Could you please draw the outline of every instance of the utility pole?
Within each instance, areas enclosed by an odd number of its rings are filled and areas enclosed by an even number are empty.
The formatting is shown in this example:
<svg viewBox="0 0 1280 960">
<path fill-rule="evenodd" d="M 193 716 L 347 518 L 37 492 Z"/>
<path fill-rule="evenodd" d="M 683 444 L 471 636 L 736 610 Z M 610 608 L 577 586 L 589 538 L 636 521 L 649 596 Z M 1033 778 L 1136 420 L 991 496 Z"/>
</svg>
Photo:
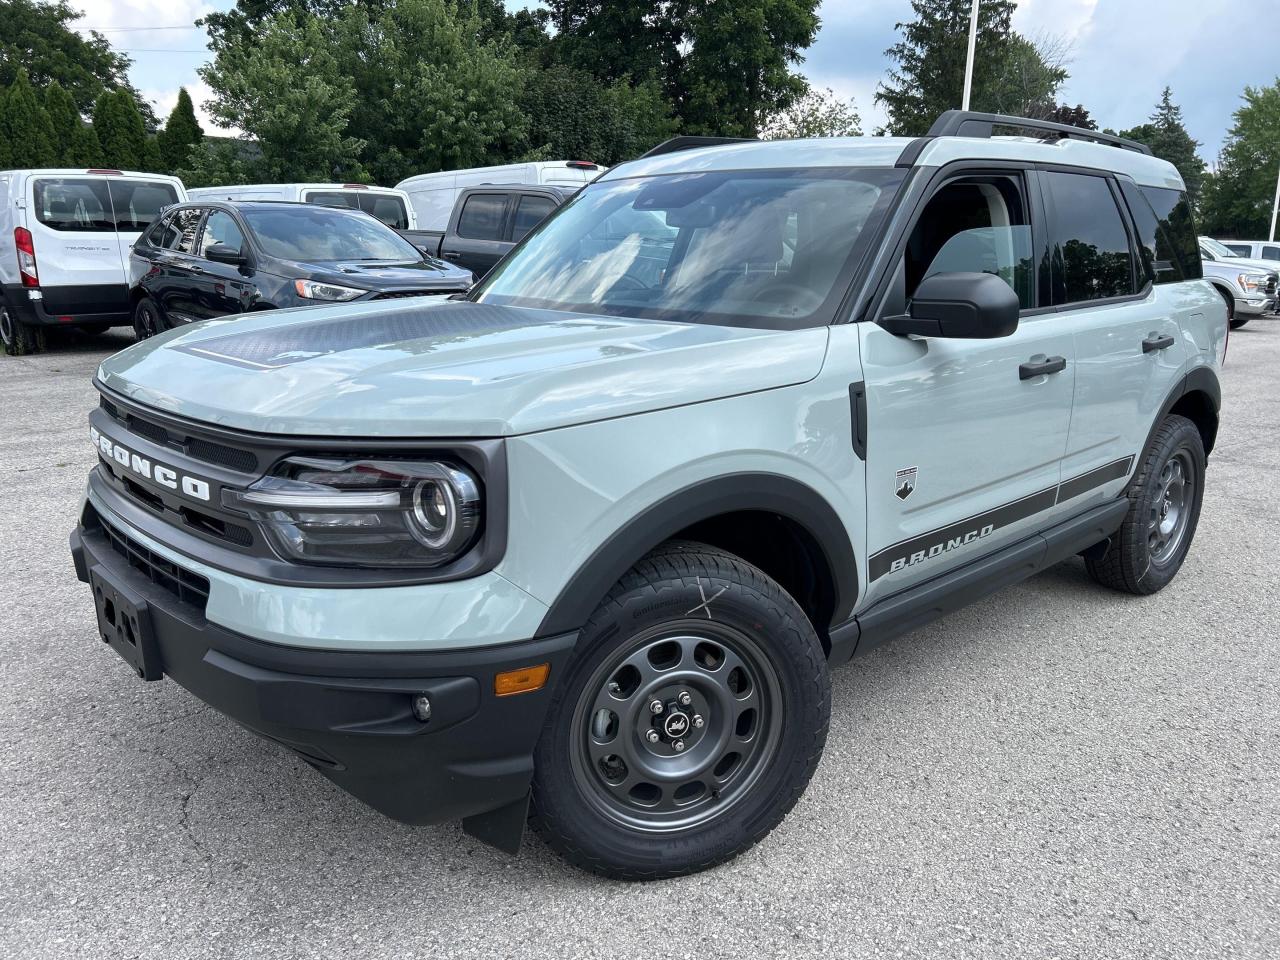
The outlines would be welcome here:
<svg viewBox="0 0 1280 960">
<path fill-rule="evenodd" d="M 976 37 L 978 17 L 979 0 L 973 0 L 971 10 L 966 67 L 964 79 L 962 110 L 966 111 L 970 110 L 970 103 L 976 44 Z M 1273 232 L 1274 230 L 1274 217 L 1273 219 Z"/>
<path fill-rule="evenodd" d="M 1278 172 L 1276 193 L 1273 203 L 1273 211 L 1271 221 L 1269 241 L 1274 242 L 1276 238 L 1277 212 L 1280 211 L 1280 172 Z"/>
</svg>

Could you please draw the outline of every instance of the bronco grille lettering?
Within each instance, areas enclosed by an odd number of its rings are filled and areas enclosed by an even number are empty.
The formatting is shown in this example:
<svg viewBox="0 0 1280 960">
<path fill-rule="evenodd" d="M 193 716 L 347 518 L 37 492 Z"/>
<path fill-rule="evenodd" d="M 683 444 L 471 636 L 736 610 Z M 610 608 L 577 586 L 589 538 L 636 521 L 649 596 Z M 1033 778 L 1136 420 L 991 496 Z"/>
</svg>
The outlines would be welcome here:
<svg viewBox="0 0 1280 960">
<path fill-rule="evenodd" d="M 118 464 L 126 470 L 168 489 L 179 491 L 184 495 L 196 500 L 209 501 L 211 497 L 210 486 L 208 482 L 200 478 L 183 474 L 169 467 L 155 463 L 115 442 L 92 426 L 90 432 L 92 442 L 103 457 Z"/>
</svg>

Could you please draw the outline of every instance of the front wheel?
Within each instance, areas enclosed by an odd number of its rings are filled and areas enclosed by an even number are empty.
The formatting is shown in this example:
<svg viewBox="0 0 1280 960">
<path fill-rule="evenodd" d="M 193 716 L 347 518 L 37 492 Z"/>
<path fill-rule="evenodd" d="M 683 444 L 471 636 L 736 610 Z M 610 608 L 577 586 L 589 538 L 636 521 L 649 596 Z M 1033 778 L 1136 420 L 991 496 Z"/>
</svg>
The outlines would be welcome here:
<svg viewBox="0 0 1280 960">
<path fill-rule="evenodd" d="M 1231 329 L 1238 329 L 1249 323 L 1250 317 L 1246 316 L 1240 316 L 1232 316 L 1229 323 Z"/>
<path fill-rule="evenodd" d="M 1155 593 L 1169 583 L 1180 569 L 1194 536 L 1203 499 L 1206 460 L 1201 433 L 1188 418 L 1171 414 L 1159 425 L 1128 490 L 1129 510 L 1122 525 L 1103 556 L 1085 559 L 1088 572 L 1100 584 L 1139 595 Z"/>
<path fill-rule="evenodd" d="M 135 307 L 133 318 L 133 327 L 137 341 L 145 340 L 169 328 L 154 301 L 147 296 L 139 301 Z"/>
<path fill-rule="evenodd" d="M 803 611 L 774 580 L 739 558 L 698 543 L 671 543 L 650 554 L 621 579 L 584 627 L 579 655 L 553 700 L 535 756 L 532 819 L 536 830 L 566 859 L 595 873 L 622 879 L 654 879 L 692 873 L 731 859 L 763 838 L 789 812 L 811 778 L 825 742 L 830 706 L 827 667 L 821 644 Z"/>
</svg>

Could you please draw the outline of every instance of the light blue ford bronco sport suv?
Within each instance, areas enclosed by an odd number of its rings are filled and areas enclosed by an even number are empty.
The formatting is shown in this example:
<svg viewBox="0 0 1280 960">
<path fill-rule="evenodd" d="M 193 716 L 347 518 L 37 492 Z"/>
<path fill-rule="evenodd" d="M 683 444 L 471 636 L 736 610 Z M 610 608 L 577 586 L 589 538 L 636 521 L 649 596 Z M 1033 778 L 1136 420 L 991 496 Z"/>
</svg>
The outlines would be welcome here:
<svg viewBox="0 0 1280 960">
<path fill-rule="evenodd" d="M 991 115 L 947 113 L 926 137 L 765 142 L 674 140 L 601 176 L 539 227 L 464 299 L 287 310 L 184 328 L 127 349 L 102 363 L 89 435 L 99 454 L 72 545 L 78 575 L 92 587 L 101 635 L 142 679 L 170 678 L 390 817 L 416 825 L 458 819 L 473 836 L 515 852 L 528 821 L 571 862 L 608 876 L 639 879 L 686 874 L 727 860 L 766 836 L 805 790 L 828 736 L 829 668 L 983 595 L 1078 554 L 1100 584 L 1136 595 L 1157 592 L 1175 576 L 1193 540 L 1217 424 L 1228 324 L 1223 300 L 1204 279 L 1180 176 L 1137 144 L 1069 127 Z"/>
</svg>

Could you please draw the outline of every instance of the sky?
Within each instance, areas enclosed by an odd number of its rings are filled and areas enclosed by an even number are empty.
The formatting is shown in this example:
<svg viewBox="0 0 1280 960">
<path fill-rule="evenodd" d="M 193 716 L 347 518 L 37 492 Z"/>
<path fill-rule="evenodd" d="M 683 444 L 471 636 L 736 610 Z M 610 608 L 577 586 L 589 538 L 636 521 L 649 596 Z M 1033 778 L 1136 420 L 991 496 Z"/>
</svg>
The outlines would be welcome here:
<svg viewBox="0 0 1280 960">
<path fill-rule="evenodd" d="M 1146 121 L 1166 83 L 1183 109 L 1188 131 L 1201 143 L 1200 154 L 1211 164 L 1216 157 L 1245 85 L 1269 85 L 1278 78 L 1262 27 L 1275 22 L 1276 0 L 1019 0 L 1014 27 L 1028 37 L 1057 37 L 1069 44 L 1069 79 L 1058 95 L 1065 103 L 1085 105 L 1100 126 L 1124 129 Z M 134 59 L 130 78 L 164 118 L 174 105 L 179 86 L 186 86 L 196 104 L 198 117 L 207 132 L 218 132 L 201 106 L 210 93 L 195 71 L 208 58 L 203 31 L 189 27 L 193 20 L 210 11 L 231 7 L 231 0 L 79 0 L 85 11 L 77 26 L 102 30 L 113 45 Z M 824 0 L 819 11 L 823 24 L 800 69 L 817 88 L 829 87 L 843 98 L 853 98 L 868 133 L 885 120 L 873 99 L 876 86 L 888 66 L 884 51 L 896 41 L 895 22 L 911 18 L 910 0 Z M 506 0 L 509 7 L 528 6 L 530 0 Z"/>
</svg>

